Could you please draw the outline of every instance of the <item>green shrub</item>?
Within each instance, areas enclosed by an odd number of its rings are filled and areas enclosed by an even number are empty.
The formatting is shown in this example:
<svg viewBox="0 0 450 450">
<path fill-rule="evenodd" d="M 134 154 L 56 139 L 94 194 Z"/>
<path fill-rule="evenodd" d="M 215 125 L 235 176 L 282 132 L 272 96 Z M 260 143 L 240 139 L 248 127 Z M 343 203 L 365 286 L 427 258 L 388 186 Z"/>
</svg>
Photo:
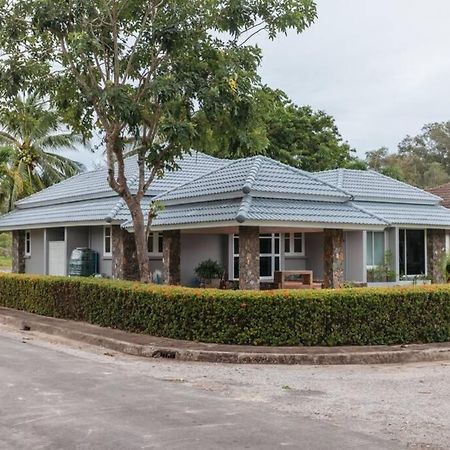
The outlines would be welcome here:
<svg viewBox="0 0 450 450">
<path fill-rule="evenodd" d="M 234 344 L 275 345 L 330 345 L 391 344 L 421 342 L 438 342 L 450 340 L 450 287 L 440 285 L 403 288 L 360 288 L 336 290 L 294 291 L 226 291 L 157 286 L 122 281 L 6 274 L 0 276 L 0 305 L 49 316 L 84 321 L 103 326 L 179 339 Z"/>
</svg>

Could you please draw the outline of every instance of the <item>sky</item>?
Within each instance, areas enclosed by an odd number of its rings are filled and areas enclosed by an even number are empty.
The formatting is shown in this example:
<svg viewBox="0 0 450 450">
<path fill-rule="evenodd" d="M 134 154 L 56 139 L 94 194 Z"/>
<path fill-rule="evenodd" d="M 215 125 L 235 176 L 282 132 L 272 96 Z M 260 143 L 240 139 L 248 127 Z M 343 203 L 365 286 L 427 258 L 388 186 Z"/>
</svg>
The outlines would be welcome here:
<svg viewBox="0 0 450 450">
<path fill-rule="evenodd" d="M 309 104 L 315 109 L 321 109 L 334 116 L 342 136 L 363 157 L 365 152 L 385 146 L 394 151 L 401 140 L 407 135 L 417 135 L 425 123 L 450 120 L 450 0 L 317 0 L 318 18 L 313 26 L 300 35 L 294 33 L 270 41 L 262 37 L 257 40 L 263 51 L 264 59 L 260 72 L 264 82 L 271 86 L 284 90 L 294 102 L 300 105 Z"/>
<path fill-rule="evenodd" d="M 284 90 L 295 103 L 323 110 L 334 116 L 343 138 L 355 149 L 360 157 L 364 157 L 365 152 L 385 146 L 394 151 L 401 140 L 407 135 L 417 135 L 425 123 L 450 120 L 450 0 L 317 0 L 318 17 L 314 25 L 301 34 L 291 33 L 279 36 L 273 42 L 260 35 L 255 41 L 263 50 L 263 61 L 260 71 L 263 82 L 272 87 Z M 76 157 L 90 166 L 102 158 L 82 153 Z"/>
</svg>

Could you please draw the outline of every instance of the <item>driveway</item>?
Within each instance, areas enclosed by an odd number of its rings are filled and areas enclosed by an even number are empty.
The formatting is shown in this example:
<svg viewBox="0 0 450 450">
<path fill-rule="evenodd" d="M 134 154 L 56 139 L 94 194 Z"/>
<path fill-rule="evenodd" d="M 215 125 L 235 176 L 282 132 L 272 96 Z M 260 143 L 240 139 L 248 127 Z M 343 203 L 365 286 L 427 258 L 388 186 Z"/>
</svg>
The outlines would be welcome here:
<svg viewBox="0 0 450 450">
<path fill-rule="evenodd" d="M 68 343 L 49 343 L 40 335 L 0 330 L 0 449 L 143 449 L 273 449 L 277 448 L 326 449 L 398 449 L 404 446 L 394 439 L 357 431 L 354 423 L 336 424 L 327 418 L 311 414 L 308 407 L 303 411 L 301 406 L 311 399 L 320 398 L 324 393 L 311 390 L 302 391 L 282 383 L 288 377 L 277 377 L 277 396 L 268 402 L 254 374 L 272 378 L 277 367 L 247 367 L 181 363 L 167 360 L 154 361 L 114 355 L 94 347 L 78 348 Z M 300 379 L 304 376 L 302 368 L 291 368 L 294 375 Z"/>
</svg>

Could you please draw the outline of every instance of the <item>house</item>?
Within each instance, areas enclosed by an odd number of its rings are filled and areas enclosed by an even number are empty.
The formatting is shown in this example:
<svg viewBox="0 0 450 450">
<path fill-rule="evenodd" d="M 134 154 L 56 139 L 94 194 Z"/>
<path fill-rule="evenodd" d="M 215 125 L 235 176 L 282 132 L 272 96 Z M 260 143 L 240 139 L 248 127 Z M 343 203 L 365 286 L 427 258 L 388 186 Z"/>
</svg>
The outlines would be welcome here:
<svg viewBox="0 0 450 450">
<path fill-rule="evenodd" d="M 302 171 L 262 156 L 233 160 L 218 159 L 201 153 L 193 153 L 179 161 L 180 170 L 166 173 L 164 177 L 154 181 L 143 203 L 145 210 L 155 198 L 165 206 L 153 221 L 148 250 L 152 271 L 161 271 L 164 281 L 171 284 L 195 285 L 194 268 L 205 259 L 214 259 L 224 266 L 229 280 L 235 280 L 241 288 L 256 289 L 263 283 L 272 281 L 276 270 L 312 270 L 315 280 L 322 280 L 325 287 L 340 287 L 346 281 L 365 283 L 372 268 L 387 265 L 395 280 L 428 274 L 435 282 L 443 281 L 441 265 L 445 252 L 445 234 L 450 228 L 450 211 L 442 206 L 440 197 L 375 172 L 339 169 L 315 173 Z M 138 276 L 132 221 L 126 205 L 108 186 L 106 168 L 75 176 L 18 202 L 14 211 L 0 218 L 0 231 L 13 231 L 13 271 L 18 272 L 58 275 L 67 275 L 68 260 L 74 247 L 88 247 L 99 253 L 99 272 L 115 278 L 134 279 Z M 126 163 L 127 177 L 131 184 L 136 183 L 136 159 L 128 158 Z"/>
</svg>

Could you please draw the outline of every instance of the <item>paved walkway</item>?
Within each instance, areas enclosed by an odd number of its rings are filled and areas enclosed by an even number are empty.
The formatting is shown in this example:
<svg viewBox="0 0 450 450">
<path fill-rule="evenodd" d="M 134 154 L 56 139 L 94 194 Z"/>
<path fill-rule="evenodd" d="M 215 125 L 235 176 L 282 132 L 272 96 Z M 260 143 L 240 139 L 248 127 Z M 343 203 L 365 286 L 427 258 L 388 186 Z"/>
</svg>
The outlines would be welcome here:
<svg viewBox="0 0 450 450">
<path fill-rule="evenodd" d="M 59 336 L 94 345 L 100 345 L 106 348 L 135 356 L 156 357 L 164 357 L 187 361 L 274 364 L 332 364 L 370 364 L 438 361 L 450 360 L 450 343 L 399 346 L 305 347 L 267 347 L 209 344 L 155 337 L 146 335 L 129 333 L 119 330 L 100 327 L 85 323 L 40 316 L 16 310 L 0 307 L 0 323 L 19 328 L 25 326 L 31 330 Z"/>
<path fill-rule="evenodd" d="M 0 331 L 0 450 L 19 449 L 109 449 L 255 449 L 300 448 L 304 450 L 355 449 L 376 450 L 404 448 L 397 442 L 385 440 L 352 431 L 350 427 L 338 427 L 326 422 L 277 411 L 270 407 L 249 402 L 232 400 L 182 384 L 177 380 L 157 380 L 149 367 L 146 374 L 134 369 L 133 365 L 123 365 L 111 360 L 93 360 L 83 356 L 41 346 L 30 340 L 22 340 L 19 335 L 6 335 Z"/>
</svg>

